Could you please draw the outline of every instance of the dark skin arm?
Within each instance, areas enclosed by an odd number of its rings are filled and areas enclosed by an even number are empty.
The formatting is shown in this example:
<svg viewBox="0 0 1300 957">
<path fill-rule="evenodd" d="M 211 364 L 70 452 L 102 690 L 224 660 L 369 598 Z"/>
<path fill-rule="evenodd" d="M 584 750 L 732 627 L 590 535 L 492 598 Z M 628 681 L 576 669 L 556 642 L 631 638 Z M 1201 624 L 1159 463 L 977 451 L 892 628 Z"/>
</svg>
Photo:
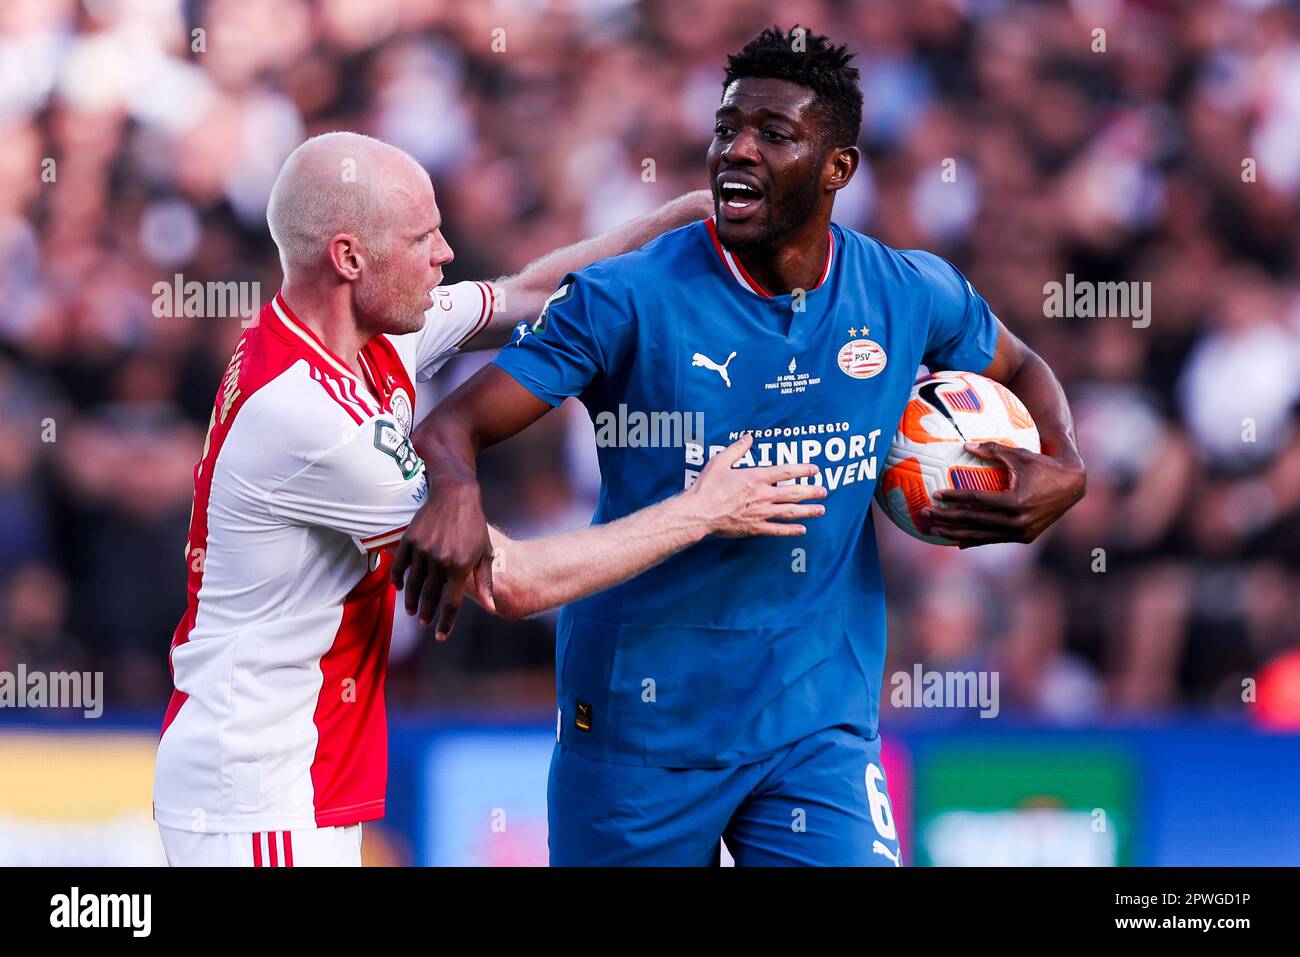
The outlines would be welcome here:
<svg viewBox="0 0 1300 957">
<path fill-rule="evenodd" d="M 1064 391 L 1048 365 L 1000 323 L 995 359 L 981 374 L 1004 385 L 1019 397 L 1035 420 L 1041 439 L 1042 454 L 991 443 L 969 444 L 969 453 L 1005 466 L 1010 474 L 1009 488 L 1005 491 L 943 490 L 935 493 L 935 508 L 928 510 L 935 532 L 957 542 L 963 548 L 998 542 L 1031 542 L 1085 495 L 1087 473 L 1076 444 L 1073 422 Z"/>
<path fill-rule="evenodd" d="M 498 368 L 489 364 L 444 401 L 416 430 L 412 440 L 425 459 L 431 491 L 429 500 L 417 512 L 399 544 L 391 573 L 396 586 L 403 589 L 407 614 L 418 612 L 424 626 L 437 619 L 436 639 L 447 639 L 467 590 L 491 610 L 518 615 L 566 602 L 623 581 L 709 534 L 728 537 L 801 535 L 805 528 L 793 522 L 822 514 L 824 508 L 812 501 L 826 496 L 825 487 L 807 483 L 782 486 L 782 482 L 816 475 L 817 467 L 811 464 L 732 469 L 753 440 L 746 435 L 710 461 L 689 490 L 612 523 L 525 542 L 514 542 L 497 532 L 505 581 L 502 605 L 493 598 L 493 544 L 483 511 L 475 470 L 477 452 L 522 430 L 552 409 Z M 512 553 L 509 573 L 504 561 Z"/>
<path fill-rule="evenodd" d="M 407 614 L 415 614 L 418 608 L 421 625 L 427 628 L 437 615 L 436 640 L 445 640 L 451 632 L 472 575 L 476 572 L 490 582 L 492 547 L 475 468 L 477 453 L 527 428 L 552 408 L 495 365 L 487 365 L 452 393 L 412 431 L 411 440 L 425 462 L 431 497 L 413 518 L 396 551 L 391 574 L 396 587 L 404 590 Z M 436 489 L 437 508 L 429 507 Z"/>
</svg>

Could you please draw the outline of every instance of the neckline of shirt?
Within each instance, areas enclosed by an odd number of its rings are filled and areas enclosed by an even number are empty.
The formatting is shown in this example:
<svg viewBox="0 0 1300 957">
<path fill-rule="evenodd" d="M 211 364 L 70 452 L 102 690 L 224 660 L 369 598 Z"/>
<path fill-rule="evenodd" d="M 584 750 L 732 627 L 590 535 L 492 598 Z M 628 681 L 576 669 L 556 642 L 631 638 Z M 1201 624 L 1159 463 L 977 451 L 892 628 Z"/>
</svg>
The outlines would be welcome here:
<svg viewBox="0 0 1300 957">
<path fill-rule="evenodd" d="M 773 294 L 767 291 L 746 269 L 740 259 L 724 247 L 718 235 L 716 225 L 716 216 L 711 216 L 704 222 L 714 249 L 727 271 L 738 284 L 749 293 L 764 299 L 780 299 L 793 293 Z M 828 228 L 828 247 L 826 263 L 818 283 L 808 293 L 821 288 L 829 277 L 835 257 L 835 238 L 833 229 Z"/>
<path fill-rule="evenodd" d="M 281 291 L 277 291 L 271 302 L 273 312 L 288 331 L 301 342 L 333 371 L 350 379 L 364 390 L 374 401 L 378 401 L 377 394 L 383 394 L 376 384 L 369 384 L 363 381 L 334 353 L 325 344 L 315 332 L 299 320 L 284 298 Z M 366 368 L 363 349 L 359 356 L 364 371 Z"/>
</svg>

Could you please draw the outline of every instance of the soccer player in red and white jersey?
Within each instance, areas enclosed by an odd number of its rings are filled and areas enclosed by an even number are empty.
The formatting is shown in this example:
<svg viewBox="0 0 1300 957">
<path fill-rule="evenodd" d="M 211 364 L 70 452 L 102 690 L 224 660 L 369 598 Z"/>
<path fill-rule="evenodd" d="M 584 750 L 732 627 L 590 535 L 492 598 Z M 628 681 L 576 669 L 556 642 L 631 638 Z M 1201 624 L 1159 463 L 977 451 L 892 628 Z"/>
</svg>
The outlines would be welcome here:
<svg viewBox="0 0 1300 957">
<path fill-rule="evenodd" d="M 173 639 L 170 657 L 175 689 L 164 719 L 156 765 L 154 810 L 169 864 L 267 866 L 360 864 L 361 824 L 384 814 L 387 754 L 384 687 L 395 595 L 387 552 L 429 492 L 422 461 L 410 443 L 416 384 L 458 351 L 500 346 L 518 323 L 531 322 L 563 275 L 599 258 L 621 253 L 708 212 L 709 193 L 691 194 L 599 238 L 554 252 L 508 280 L 441 285 L 442 267 L 452 260 L 428 174 L 403 151 L 359 134 L 333 133 L 308 140 L 287 159 L 272 192 L 267 219 L 284 267 L 284 284 L 239 341 L 220 385 L 196 477 L 188 543 L 188 606 Z M 820 486 L 774 484 L 813 473 L 811 466 L 731 470 L 749 440 L 741 440 L 686 493 L 611 524 L 518 543 L 492 529 L 496 561 L 472 583 L 477 600 L 514 617 L 562 604 L 623 580 L 708 535 L 800 535 L 796 520 L 819 515 Z"/>
</svg>

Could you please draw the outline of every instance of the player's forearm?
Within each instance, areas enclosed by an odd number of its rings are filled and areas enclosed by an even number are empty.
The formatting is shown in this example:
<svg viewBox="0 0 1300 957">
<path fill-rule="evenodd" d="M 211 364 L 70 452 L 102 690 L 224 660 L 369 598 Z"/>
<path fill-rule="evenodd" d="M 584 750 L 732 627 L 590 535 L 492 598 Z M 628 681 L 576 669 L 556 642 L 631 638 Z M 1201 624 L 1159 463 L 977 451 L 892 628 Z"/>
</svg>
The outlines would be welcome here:
<svg viewBox="0 0 1300 957">
<path fill-rule="evenodd" d="M 456 408 L 440 406 L 418 423 L 411 434 L 411 440 L 417 452 L 424 461 L 430 484 L 436 486 L 438 479 L 449 478 L 476 481 L 476 457 L 480 447 L 480 440 L 474 423 L 463 416 Z"/>
<path fill-rule="evenodd" d="M 1027 350 L 1024 360 L 1015 374 L 1004 384 L 1023 402 L 1033 418 L 1039 432 L 1043 453 L 1068 464 L 1075 465 L 1082 471 L 1083 463 L 1077 448 L 1072 417 L 1064 390 L 1046 362 L 1034 352 Z"/>
<path fill-rule="evenodd" d="M 707 190 L 699 190 L 684 195 L 651 212 L 593 238 L 561 248 L 536 260 L 515 276 L 494 280 L 493 312 L 489 323 L 462 346 L 462 351 L 501 348 L 514 337 L 527 333 L 519 330 L 520 323 L 532 325 L 565 276 L 579 271 L 596 261 L 634 250 L 665 232 L 707 217 L 712 211 L 711 193 Z"/>
<path fill-rule="evenodd" d="M 690 495 L 679 495 L 614 522 L 524 541 L 504 539 L 497 544 L 492 576 L 492 593 L 497 613 L 512 620 L 524 617 L 580 599 L 625 581 L 701 540 L 713 530 L 711 520 L 696 507 Z"/>
<path fill-rule="evenodd" d="M 503 370 L 489 364 L 477 372 L 448 396 L 415 427 L 411 434 L 412 444 L 425 463 L 431 487 L 437 488 L 437 479 L 466 479 L 472 481 L 476 473 L 475 458 L 479 452 L 521 431 L 550 410 L 550 406 L 530 393 Z"/>
<path fill-rule="evenodd" d="M 651 212 L 635 218 L 596 237 L 561 248 L 533 262 L 514 278 L 506 281 L 511 285 L 541 292 L 543 299 L 554 291 L 566 274 L 578 271 L 599 260 L 634 250 L 662 234 L 708 216 L 713 209 L 710 190 L 698 190 L 683 195 Z"/>
</svg>

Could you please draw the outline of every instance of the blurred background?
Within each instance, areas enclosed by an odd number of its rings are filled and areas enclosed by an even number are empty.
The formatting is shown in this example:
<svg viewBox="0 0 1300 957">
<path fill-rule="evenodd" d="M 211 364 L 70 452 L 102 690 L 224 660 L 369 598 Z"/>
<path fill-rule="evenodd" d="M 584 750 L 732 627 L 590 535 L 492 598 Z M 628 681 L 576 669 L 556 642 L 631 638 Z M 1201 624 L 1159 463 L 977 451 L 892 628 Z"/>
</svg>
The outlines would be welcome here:
<svg viewBox="0 0 1300 957">
<path fill-rule="evenodd" d="M 1300 862 L 1300 5 L 1266 0 L 1041 3 L 1006 0 L 167 0 L 0 0 L 0 669 L 103 671 L 106 706 L 102 719 L 0 708 L 0 863 L 145 862 L 160 859 L 148 807 L 154 742 L 170 687 L 166 649 L 185 604 L 182 554 L 196 464 L 216 387 L 241 328 L 239 319 L 156 318 L 152 305 L 159 280 L 259 282 L 265 299 L 279 286 L 278 263 L 264 223 L 266 197 L 282 159 L 307 136 L 337 128 L 367 132 L 407 149 L 430 170 L 455 256 L 447 282 L 511 274 L 533 258 L 701 186 L 725 57 L 770 23 L 803 24 L 855 49 L 866 100 L 860 172 L 836 202 L 836 220 L 899 247 L 923 247 L 953 259 L 1009 327 L 1046 358 L 1068 389 L 1089 471 L 1088 497 L 1037 543 L 960 552 L 925 546 L 880 523 L 892 622 L 887 671 L 988 669 L 1001 675 L 1001 715 L 884 708 L 887 770 L 907 860 L 917 863 L 1272 864 Z M 441 646 L 398 613 L 389 689 L 394 722 L 389 818 L 366 834 L 371 863 L 544 863 L 545 773 L 553 732 L 553 616 L 509 625 L 473 610 Z M 483 458 L 489 517 L 519 537 L 587 523 L 598 485 L 591 428 L 581 407 L 567 407 Z M 1149 281 L 1152 320 L 1046 317 L 1045 283 Z M 457 357 L 419 395 L 420 416 L 487 358 Z"/>
</svg>

